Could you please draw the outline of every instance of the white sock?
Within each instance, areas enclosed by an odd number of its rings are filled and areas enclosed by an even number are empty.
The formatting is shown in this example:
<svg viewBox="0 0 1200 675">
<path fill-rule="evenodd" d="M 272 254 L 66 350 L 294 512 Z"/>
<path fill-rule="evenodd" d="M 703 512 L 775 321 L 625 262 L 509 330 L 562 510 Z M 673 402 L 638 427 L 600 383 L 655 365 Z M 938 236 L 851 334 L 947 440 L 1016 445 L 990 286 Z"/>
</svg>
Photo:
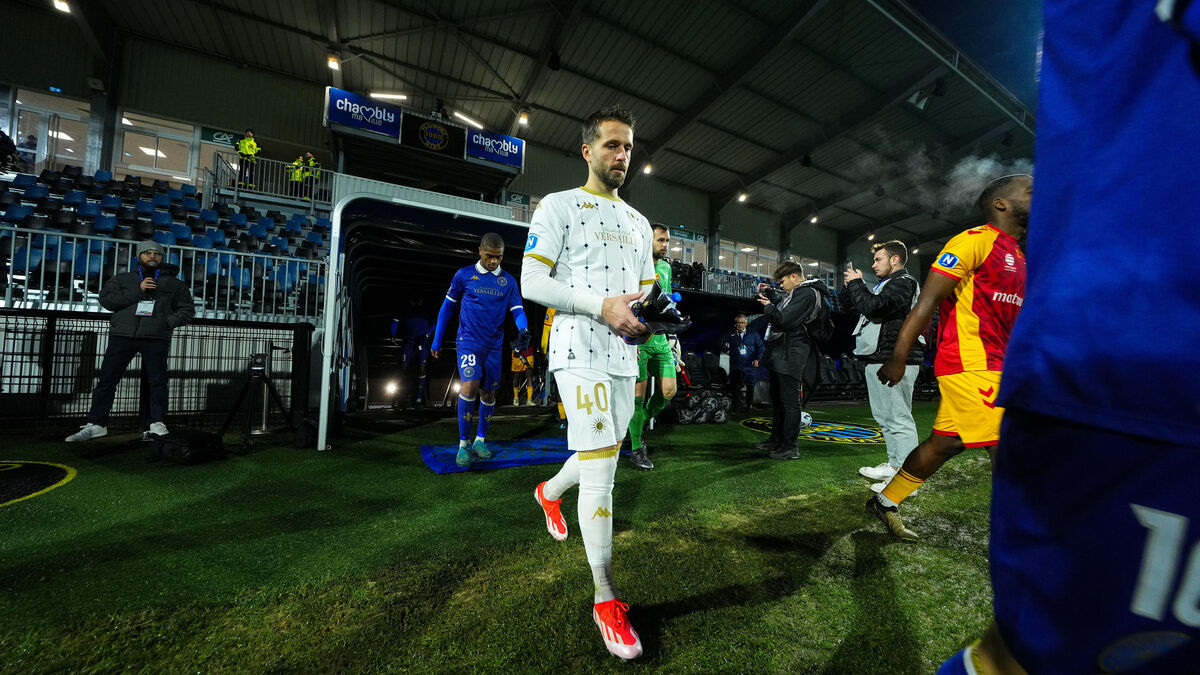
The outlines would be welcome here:
<svg viewBox="0 0 1200 675">
<path fill-rule="evenodd" d="M 555 476 L 548 480 L 543 490 L 543 495 L 547 500 L 554 501 L 560 498 L 565 491 L 580 483 L 580 464 L 577 453 L 573 453 Z"/>
<path fill-rule="evenodd" d="M 878 501 L 885 507 L 894 507 L 898 506 L 896 503 L 886 497 L 881 493 L 877 494 Z"/>
<path fill-rule="evenodd" d="M 577 511 L 581 536 L 584 542 L 587 559 L 593 573 L 596 602 L 603 602 L 618 597 L 611 575 L 613 505 L 612 494 L 617 463 L 617 455 L 609 457 L 579 460 L 579 493 Z"/>
<path fill-rule="evenodd" d="M 485 441 L 484 437 L 480 436 L 477 435 L 475 439 L 476 442 L 485 442 Z"/>
<path fill-rule="evenodd" d="M 468 446 L 468 441 L 464 439 L 460 439 L 459 448 L 464 448 Z"/>
</svg>

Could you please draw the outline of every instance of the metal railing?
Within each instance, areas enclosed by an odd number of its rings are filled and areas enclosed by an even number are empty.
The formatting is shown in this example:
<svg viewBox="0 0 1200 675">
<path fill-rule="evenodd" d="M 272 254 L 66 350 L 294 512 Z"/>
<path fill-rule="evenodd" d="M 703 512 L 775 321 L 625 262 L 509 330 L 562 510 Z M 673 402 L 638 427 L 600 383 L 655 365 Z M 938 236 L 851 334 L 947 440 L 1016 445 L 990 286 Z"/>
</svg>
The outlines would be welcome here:
<svg viewBox="0 0 1200 675">
<path fill-rule="evenodd" d="M 164 244 L 166 262 L 179 267 L 178 278 L 190 287 L 196 303 L 196 317 L 205 318 L 270 322 L 313 321 L 322 313 L 325 301 L 327 261 L 299 260 L 292 257 Z M 0 307 L 80 312 L 103 312 L 98 295 L 104 283 L 119 273 L 129 271 L 136 263 L 136 242 L 91 235 L 70 235 L 58 232 L 4 226 L 0 228 L 0 256 L 3 260 L 4 274 L 0 281 Z"/>
<path fill-rule="evenodd" d="M 307 322 L 276 324 L 215 322 L 202 319 L 174 330 L 168 361 L 169 389 L 167 424 L 179 423 L 189 426 L 216 428 L 229 414 L 238 394 L 249 378 L 248 366 L 252 354 L 270 354 L 270 376 L 289 409 L 293 400 L 299 403 L 292 417 L 300 416 L 309 405 L 309 364 L 313 325 Z M 81 424 L 86 418 L 109 339 L 108 317 L 70 313 L 20 310 L 0 310 L 0 420 L 28 420 L 62 428 L 68 420 Z M 142 376 L 140 358 L 135 360 L 118 384 L 111 413 L 116 427 L 131 427 L 146 406 L 147 387 Z M 255 401 L 252 426 L 283 424 L 284 420 L 274 409 L 265 417 L 259 391 L 248 392 Z M 7 434 L 19 431 L 13 424 L 6 424 Z M 237 414 L 250 414 L 246 404 Z"/>
<path fill-rule="evenodd" d="M 317 209 L 327 211 L 331 208 L 333 179 L 334 172 L 321 168 L 314 172 L 306 167 L 301 168 L 301 181 L 292 180 L 295 166 L 290 163 L 262 158 L 255 158 L 249 161 L 237 155 L 214 152 L 213 168 L 214 176 L 208 191 L 214 193 L 218 190 L 232 191 L 235 199 L 241 198 L 242 194 L 266 196 L 293 200 L 307 205 L 310 210 Z"/>
</svg>

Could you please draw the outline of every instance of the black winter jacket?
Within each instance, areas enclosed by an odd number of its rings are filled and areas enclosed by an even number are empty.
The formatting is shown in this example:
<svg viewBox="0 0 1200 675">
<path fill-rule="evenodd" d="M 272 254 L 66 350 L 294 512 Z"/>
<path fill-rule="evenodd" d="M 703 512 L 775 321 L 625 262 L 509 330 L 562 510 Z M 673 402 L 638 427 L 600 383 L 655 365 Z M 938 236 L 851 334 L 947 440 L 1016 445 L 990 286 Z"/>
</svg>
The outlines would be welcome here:
<svg viewBox="0 0 1200 675">
<path fill-rule="evenodd" d="M 884 363 L 892 356 L 902 324 L 909 313 L 918 288 L 916 279 L 903 270 L 888 276 L 888 281 L 876 296 L 862 279 L 851 280 L 842 296 L 842 308 L 847 311 L 855 311 L 863 315 L 869 322 L 880 325 L 878 346 L 874 354 L 858 356 L 865 363 Z M 906 364 L 914 365 L 923 363 L 923 345 L 915 341 L 906 359 Z"/>
<path fill-rule="evenodd" d="M 178 267 L 170 264 L 162 264 L 153 290 L 143 292 L 140 287 L 142 279 L 136 266 L 129 272 L 118 274 L 107 281 L 100 290 L 99 301 L 101 306 L 112 312 L 110 335 L 167 340 L 171 339 L 173 329 L 191 322 L 195 312 L 193 297 L 188 287 L 177 278 Z M 151 299 L 155 301 L 152 317 L 138 317 L 136 313 L 138 302 L 144 299 Z"/>
<path fill-rule="evenodd" d="M 816 371 L 816 353 L 804 324 L 813 311 L 817 296 L 810 287 L 801 285 L 792 290 L 793 299 L 781 310 L 775 305 L 765 305 L 763 312 L 770 326 L 770 333 L 767 337 L 765 353 L 761 364 L 769 370 L 785 374 L 807 381 L 812 381 Z"/>
</svg>

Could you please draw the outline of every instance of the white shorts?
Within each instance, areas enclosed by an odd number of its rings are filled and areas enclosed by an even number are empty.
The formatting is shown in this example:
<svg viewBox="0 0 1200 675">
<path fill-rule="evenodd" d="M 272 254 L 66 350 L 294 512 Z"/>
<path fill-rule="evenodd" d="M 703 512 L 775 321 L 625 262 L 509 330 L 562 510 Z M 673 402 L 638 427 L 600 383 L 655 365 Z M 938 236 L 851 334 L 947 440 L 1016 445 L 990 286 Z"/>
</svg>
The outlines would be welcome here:
<svg viewBox="0 0 1200 675">
<path fill-rule="evenodd" d="M 624 438 L 633 414 L 635 376 L 614 376 L 596 369 L 579 369 L 572 368 L 553 371 L 567 419 L 568 449 L 575 451 L 586 451 L 617 446 Z"/>
</svg>

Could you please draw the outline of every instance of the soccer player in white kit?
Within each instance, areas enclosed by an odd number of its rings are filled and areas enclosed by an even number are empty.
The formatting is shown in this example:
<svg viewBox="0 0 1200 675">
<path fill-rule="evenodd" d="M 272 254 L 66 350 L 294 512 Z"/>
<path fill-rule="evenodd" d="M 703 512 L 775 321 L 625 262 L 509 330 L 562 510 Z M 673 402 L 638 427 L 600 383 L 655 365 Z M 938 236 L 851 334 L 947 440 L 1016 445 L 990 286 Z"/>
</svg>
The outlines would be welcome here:
<svg viewBox="0 0 1200 675">
<path fill-rule="evenodd" d="M 568 446 L 574 453 L 554 477 L 536 486 L 535 497 L 544 510 L 548 530 L 557 541 L 567 539 L 568 529 L 560 509 L 562 493 L 578 484 L 578 522 L 594 582 L 594 620 L 610 653 L 627 660 L 642 654 L 641 642 L 626 617 L 628 605 L 621 601 L 612 578 L 612 494 L 619 448 L 632 416 L 638 349 L 622 338 L 643 336 L 645 329 L 628 306 L 651 288 L 655 279 L 652 252 L 653 235 L 649 221 L 617 196 L 631 162 L 634 120 L 632 114 L 614 105 L 593 113 L 583 122 L 582 155 L 590 170 L 585 186 L 548 195 L 541 200 L 532 219 L 522 265 L 521 282 L 525 298 L 557 310 L 549 340 L 549 370 L 555 378 L 567 416 Z"/>
</svg>

